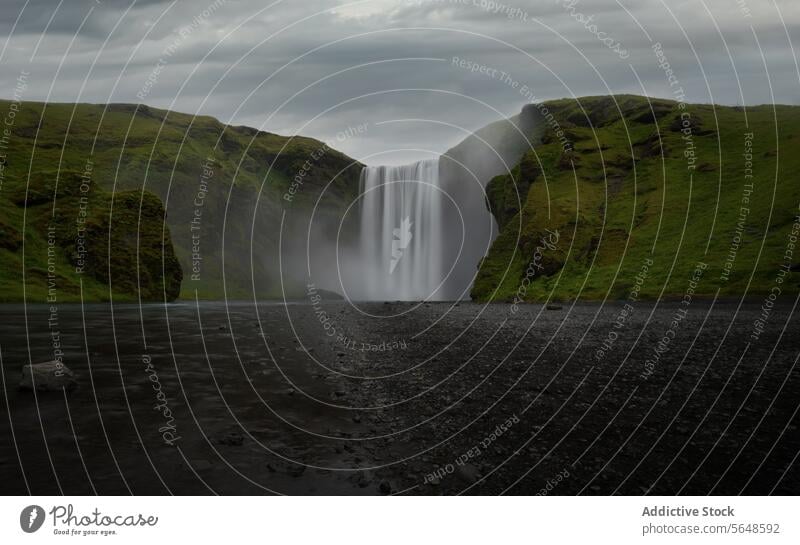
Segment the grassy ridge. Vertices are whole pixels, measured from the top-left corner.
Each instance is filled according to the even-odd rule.
[[[0,113],[19,109],[3,150],[5,157],[0,197],[0,228],[9,237],[0,246],[0,299],[7,301],[22,300],[22,267],[34,270],[26,276],[29,300],[39,300],[48,288],[39,271],[47,261],[46,211],[55,204],[73,234],[58,242],[57,271],[65,300],[75,297],[76,278],[69,239],[74,239],[80,180],[89,166],[91,233],[116,222],[116,230],[135,241],[137,233],[139,199],[143,202],[140,238],[157,243],[137,256],[148,264],[140,269],[144,282],[142,294],[145,298],[163,299],[150,283],[152,262],[165,262],[167,293],[173,295],[178,274],[172,269],[173,251],[184,274],[179,296],[187,298],[252,298],[253,278],[257,279],[256,291],[259,298],[277,294],[277,239],[282,215],[300,222],[325,187],[320,210],[338,210],[348,205],[357,190],[360,165],[338,152],[313,139],[284,137],[245,127],[228,126],[211,117],[191,115],[128,104],[92,105],[0,101]],[[109,298],[102,271],[110,260],[112,267],[135,271],[137,255],[115,237],[110,253],[90,252],[104,263],[92,263],[94,275],[85,277],[85,294],[90,301]],[[114,285],[115,297],[136,298],[139,289],[127,279]],[[26,189],[39,197],[28,205],[27,218],[18,198]],[[291,202],[283,198],[300,171],[303,179]],[[25,259],[23,264],[19,239],[24,230],[26,238]],[[163,217],[166,221],[164,251],[160,249]],[[102,245],[100,239],[92,241],[94,249]],[[193,275],[195,264],[201,272]]]
[[[121,301],[146,300],[174,300],[179,294],[182,277],[182,270],[174,254],[169,231],[164,225],[164,210],[160,199],[150,192],[124,191],[114,194],[88,184],[83,172],[62,171],[57,177],[55,173],[42,172],[32,176],[29,187],[17,180],[4,184],[4,198],[0,199],[0,301],[20,301],[23,297],[23,279],[25,300],[32,303],[108,300],[111,296]]]
[[[740,108],[705,105],[680,105],[676,102],[631,96],[616,96],[553,101],[543,104],[553,116],[541,145],[527,152],[511,174],[494,178],[487,188],[487,200],[502,230],[482,264],[471,294],[477,301],[521,299],[527,301],[615,298],[626,299],[636,287],[640,297],[682,296],[699,261],[707,265],[696,292],[709,295],[767,294],[777,286],[781,293],[796,293],[800,287],[798,250],[791,251],[791,238],[800,209],[800,156],[793,151],[800,139],[800,106],[763,106]],[[552,233],[559,233],[554,249],[542,243]]]

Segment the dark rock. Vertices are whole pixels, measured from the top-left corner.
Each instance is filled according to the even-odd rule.
[[[703,129],[703,120],[694,114],[684,118],[677,114],[670,126],[670,130],[674,132],[682,132],[691,134],[695,136],[706,136],[715,134],[715,131],[711,129]]]
[[[217,440],[220,445],[232,446],[240,446],[244,443],[244,438],[240,433],[232,432]]]
[[[61,363],[56,361],[47,362],[29,365],[25,365],[22,370],[22,379],[19,385],[20,389],[25,390],[48,391],[59,391],[64,390],[71,391],[77,387],[77,381],[73,372]]]
[[[0,248],[15,252],[22,246],[22,236],[19,231],[7,225],[0,224]]]
[[[304,473],[306,469],[306,465],[296,464],[296,463],[290,465],[287,470],[287,474],[293,477],[299,477]]]
[[[578,167],[581,161],[580,157],[572,151],[564,151],[561,155],[557,163],[557,168],[560,170],[571,170]]]
[[[477,467],[471,464],[466,463],[462,465],[458,465],[456,471],[457,475],[465,481],[469,483],[473,483],[477,481],[480,477],[480,473]]]
[[[343,301],[344,297],[340,294],[334,291],[322,289],[317,288],[316,292],[323,300],[334,301]]]

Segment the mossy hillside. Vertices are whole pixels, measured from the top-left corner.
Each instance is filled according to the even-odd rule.
[[[707,295],[767,294],[776,284],[781,265],[794,270],[779,283],[782,293],[798,292],[797,251],[787,262],[785,255],[800,203],[800,186],[795,179],[800,169],[800,156],[791,152],[800,137],[800,106],[762,106],[741,108],[688,104],[683,111],[676,102],[626,96],[551,101],[545,104],[571,144],[565,147],[551,125],[542,144],[527,153],[511,175],[494,178],[487,188],[488,202],[502,230],[480,267],[471,295],[478,300],[512,300],[520,295],[526,301],[617,298],[628,299],[645,264],[648,276],[640,283],[639,297],[683,296],[698,262],[708,263],[697,292]],[[544,268],[528,267],[548,230],[560,233],[556,250],[539,251]],[[746,134],[752,133],[752,165],[746,164]],[[691,137],[686,137],[680,116],[688,112]],[[744,177],[751,165],[752,180]],[[754,183],[749,195],[744,184]]]
[[[6,178],[0,198],[0,227],[3,242],[0,246],[0,301],[7,302],[24,299],[30,303],[49,303],[114,300],[121,301],[172,301],[180,292],[182,270],[174,254],[160,199],[149,192],[127,191],[112,194],[98,187],[90,188],[83,184],[82,174],[70,171],[54,172],[32,172],[30,179]]]
[[[16,117],[8,150],[7,175],[25,179],[28,170],[83,173],[89,160],[92,164],[92,184],[108,192],[130,191],[155,193],[163,202],[176,254],[185,273],[181,297],[222,298],[252,298],[252,278],[257,279],[258,297],[270,297],[280,291],[277,275],[277,241],[282,214],[286,211],[286,223],[301,223],[325,187],[318,211],[335,213],[349,205],[357,193],[360,166],[347,157],[315,140],[302,137],[285,137],[245,127],[233,127],[206,116],[195,116],[137,105],[44,104],[25,101]],[[199,241],[202,257],[202,274],[192,279],[192,248]],[[301,170],[304,177],[291,202],[282,199]],[[193,231],[191,223],[199,209],[201,219]],[[225,252],[225,284],[223,288],[223,237]],[[10,103],[0,101],[0,110],[7,110]],[[211,169],[211,176],[203,180],[203,173]]]

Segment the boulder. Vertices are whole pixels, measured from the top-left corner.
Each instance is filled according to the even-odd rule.
[[[40,392],[47,391],[59,391],[64,390],[71,391],[77,387],[77,381],[73,372],[61,363],[56,361],[26,365],[22,368],[22,379],[18,387],[23,390],[31,390],[35,389]]]
[[[458,465],[456,472],[459,477],[465,481],[471,484],[476,482],[481,476],[480,472],[477,467],[468,463],[462,465]]]

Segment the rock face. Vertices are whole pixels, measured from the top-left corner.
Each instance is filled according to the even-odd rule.
[[[358,195],[361,164],[316,140],[294,135],[286,137],[249,128],[229,126],[212,118],[129,104],[64,104],[23,102],[14,124],[14,145],[7,150],[0,196],[0,302],[18,302],[26,292],[30,301],[47,302],[48,267],[56,266],[59,301],[155,301],[173,301],[182,292],[191,299],[252,298],[254,290],[260,298],[304,297],[306,263],[283,262],[290,270],[279,270],[279,238],[285,248],[301,248],[307,242],[310,217],[314,211],[312,243],[322,271],[336,254],[337,228],[346,209]],[[0,111],[8,111],[12,102],[0,100]],[[22,232],[25,236],[25,260],[22,256]],[[343,228],[342,239],[354,236]],[[24,270],[25,288],[20,285]]]
[[[76,266],[81,265],[87,274],[122,294],[138,294],[144,301],[174,301],[180,294],[183,272],[174,250],[169,229],[165,224],[166,212],[160,199],[150,192],[124,191],[115,193],[113,210],[87,223],[85,242],[85,256],[81,258],[73,238],[65,240],[61,244],[69,251],[72,263]]]
[[[64,389],[70,391],[77,387],[77,382],[74,373],[64,365],[56,361],[26,365],[22,369],[23,376],[18,388],[25,390],[31,390],[35,389],[40,392],[47,391],[60,391]]]
[[[99,184],[92,186],[85,175],[73,170],[62,170],[57,173],[46,171],[31,171],[27,191],[19,176],[4,186],[0,201],[0,235],[6,242],[0,244],[0,301],[6,302],[18,300],[22,292],[20,282],[23,270],[27,272],[26,283],[33,301],[44,302],[53,283],[48,286],[48,269],[57,276],[59,300],[66,302],[107,300],[113,295],[115,299],[133,301],[174,301],[180,293],[183,271],[175,252],[162,201],[150,191],[107,191]],[[21,233],[23,229],[29,245],[35,248],[22,259]],[[24,229],[20,220],[23,209],[26,217]],[[58,206],[53,210],[55,192]]]
[[[485,191],[500,231],[479,266],[471,292],[473,301],[526,301],[628,299],[633,291],[636,298],[682,297],[697,262],[709,263],[710,271],[724,266],[731,246],[731,236],[712,236],[739,232],[742,194],[748,201],[747,209],[772,214],[768,226],[758,222],[756,213],[750,214],[730,277],[711,272],[705,275],[699,294],[767,294],[771,288],[776,263],[780,263],[796,217],[800,185],[786,182],[787,175],[800,169],[800,154],[768,155],[781,146],[791,147],[800,114],[798,106],[776,108],[747,108],[747,120],[737,108],[705,104],[686,104],[629,95],[554,100],[542,104],[545,132],[534,149],[522,154],[508,174],[493,177]],[[741,168],[742,135],[749,135],[755,119],[769,126],[779,125],[780,140],[744,142],[749,155],[760,158],[753,167],[755,177],[776,180],[776,192],[754,192],[742,187],[741,177],[723,175]],[[795,294],[800,288],[796,278],[783,284]],[[701,202],[731,213],[713,214]],[[776,242],[761,246],[762,239]],[[757,263],[749,269],[743,263]]]
[[[503,221],[498,215],[492,216],[493,209],[488,209],[493,203],[491,197],[487,200],[487,185],[495,176],[508,174],[519,161],[521,156],[540,140],[546,126],[536,108],[526,107],[516,116],[490,124],[478,130],[442,155],[439,162],[439,185],[445,193],[442,222],[445,240],[450,242],[443,249],[442,262],[449,271],[447,281],[448,290],[447,297],[457,299],[464,297],[473,283],[477,266],[498,234],[498,227]],[[514,202],[518,199],[515,193]]]

